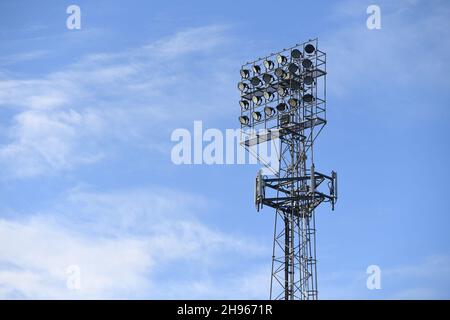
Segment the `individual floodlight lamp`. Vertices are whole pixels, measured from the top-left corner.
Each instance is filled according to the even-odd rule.
[[[260,105],[262,101],[261,97],[260,96],[256,96],[256,95],[252,97],[252,101],[253,101],[255,105]]]
[[[295,78],[295,73],[287,72],[283,79],[286,80],[291,80]]]
[[[255,121],[259,121],[261,118],[261,113],[259,112],[252,112],[252,116]]]
[[[294,98],[290,98],[288,101],[289,106],[292,108],[296,108],[299,104],[299,103],[298,99]]]
[[[311,68],[313,65],[312,61],[309,59],[303,59],[302,62],[302,66],[307,69]]]
[[[304,48],[305,52],[309,54],[313,54],[315,52],[315,48],[314,45],[310,44],[307,44]]]
[[[302,55],[301,51],[297,49],[293,49],[291,52],[291,57],[294,59],[299,59],[303,56]]]
[[[287,62],[287,57],[283,55],[279,54],[278,56],[277,54],[277,62],[282,65],[286,64]]]
[[[238,89],[242,92],[247,91],[249,88],[248,84],[244,82],[239,82],[238,85]]]
[[[271,70],[274,68],[274,62],[270,60],[266,59],[263,63],[266,69]]]
[[[242,99],[239,103],[242,109],[247,110],[249,107],[249,102],[247,100]]]
[[[298,66],[294,63],[290,63],[288,67],[288,71],[293,74],[297,72],[298,68]]]
[[[264,108],[264,112],[266,116],[267,117],[271,117],[275,115],[275,110],[271,107],[266,107]]]
[[[275,71],[275,75],[279,78],[285,78],[286,76],[286,72],[281,68],[277,68]]]
[[[285,126],[289,125],[290,121],[290,114],[282,114],[280,118],[280,122],[281,126]]]
[[[264,74],[263,74],[262,78],[265,83],[268,84],[272,82],[273,82],[274,78],[271,74],[266,73]]]
[[[239,122],[243,125],[247,125],[249,122],[249,118],[246,116],[240,116],[239,118]]]
[[[250,81],[253,86],[259,86],[261,83],[261,79],[260,81],[259,77],[255,76],[253,77],[252,77]]]
[[[258,65],[254,65],[252,68],[253,72],[256,74],[260,74],[261,72],[261,67]]]
[[[280,103],[276,106],[276,108],[278,111],[279,112],[283,112],[287,110],[287,106],[286,103],[282,102]]]
[[[286,88],[281,86],[279,86],[277,90],[278,94],[283,97],[287,95],[287,93],[288,93]]]
[[[308,103],[309,103],[313,101],[314,101],[314,97],[313,95],[308,93],[308,94],[303,95],[302,100]]]
[[[305,76],[303,80],[304,84],[309,85],[310,85],[314,82],[314,78],[312,76],[308,75],[306,76]]]
[[[274,99],[274,95],[273,93],[268,91],[264,91],[264,93],[263,94],[265,99],[269,101],[272,101]]]
[[[298,90],[302,89],[301,83],[295,80],[293,80],[289,82],[289,87],[293,90]]]
[[[248,79],[250,75],[250,71],[246,69],[241,69],[240,72],[241,77],[245,79]]]

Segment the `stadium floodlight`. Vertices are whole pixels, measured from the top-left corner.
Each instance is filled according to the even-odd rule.
[[[265,107],[264,110],[264,114],[265,112],[266,117],[270,117],[275,115],[275,110],[273,108],[269,107]]]
[[[276,107],[276,109],[280,112],[285,112],[283,111],[287,110],[287,105],[283,102],[279,103]]]
[[[304,84],[309,85],[310,85],[314,82],[314,78],[313,77],[308,75],[309,76],[305,76],[303,80]]]
[[[305,49],[305,52],[309,54],[313,54],[315,52],[315,48],[314,45],[310,44],[307,44],[304,49]]]
[[[239,118],[239,122],[243,125],[248,125],[249,121],[249,118],[246,116],[240,116]]]
[[[297,49],[293,49],[291,52],[291,57],[294,59],[299,59],[303,56],[302,55],[301,51]]]
[[[301,90],[302,88],[301,83],[297,81],[293,80],[294,81],[290,81],[289,86],[292,90]]]
[[[249,106],[249,102],[247,100],[242,99],[239,103],[242,109],[247,110]]]
[[[278,94],[283,97],[287,95],[288,91],[287,93],[287,89],[281,86],[279,86],[277,90]]]
[[[247,91],[249,88],[248,84],[243,82],[239,82],[238,85],[238,89],[242,92]]]
[[[247,79],[248,79],[250,75],[250,71],[247,69],[241,69],[240,74],[242,78]]]
[[[272,101],[274,98],[274,94],[268,91],[264,91],[264,93],[263,94],[265,99],[269,101]]]
[[[281,114],[280,120],[280,124],[282,127],[285,126],[289,125],[291,117],[289,114],[283,114],[282,116]]]
[[[312,102],[313,100],[314,102],[314,97],[313,95],[308,93],[309,94],[306,94],[302,97],[303,101],[307,102],[308,103]]]
[[[307,69],[311,68],[313,64],[311,60],[309,59],[303,59],[302,62],[302,66]]]
[[[260,77],[254,76],[250,81],[253,86],[259,86],[261,84],[261,80],[258,78]]]
[[[274,77],[270,74],[266,73],[264,74],[263,74],[262,78],[265,83],[267,84],[271,83],[274,79]]]
[[[259,121],[261,118],[261,113],[259,112],[252,112],[252,116],[255,121]]]
[[[274,68],[274,62],[270,60],[266,59],[263,63],[266,68],[266,69],[271,70]]]
[[[283,79],[286,80],[291,80],[295,78],[295,73],[287,72]]]
[[[255,95],[255,96],[252,97],[252,101],[257,105],[260,105],[262,101],[261,97]]]
[[[277,62],[282,65],[286,64],[287,62],[287,57],[283,55],[279,54],[278,56],[277,54]]]
[[[252,68],[253,72],[256,74],[260,74],[261,72],[261,67],[258,65],[254,65]]]
[[[275,75],[279,78],[283,78],[283,80],[286,76],[286,72],[281,68],[277,68],[275,71]]]
[[[318,39],[310,39],[304,42],[274,52],[246,63],[236,70],[249,70],[249,75],[238,80],[248,85],[248,90],[244,85],[240,86],[247,91],[241,93],[236,102],[243,100],[237,116],[241,116],[241,145],[254,156],[271,172],[264,175],[259,170],[255,186],[255,203],[258,211],[263,205],[274,209],[276,217],[273,238],[272,262],[269,299],[300,300],[318,299],[316,255],[316,232],[315,219],[319,205],[328,202],[333,210],[337,199],[337,175],[333,172],[328,176],[316,170],[317,159],[314,155],[316,139],[327,122],[326,75],[326,53],[319,50]],[[273,140],[277,143],[270,147],[277,157],[277,169],[268,163],[263,155],[259,153],[253,148]],[[261,70],[253,70],[254,66],[259,66]]]
[[[290,98],[288,101],[289,106],[293,108],[296,108],[299,104],[299,103],[298,99],[294,98]]]
[[[298,66],[294,63],[290,63],[288,67],[288,71],[293,74],[297,72],[298,68]]]

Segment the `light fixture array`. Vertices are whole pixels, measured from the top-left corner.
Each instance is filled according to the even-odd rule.
[[[309,42],[302,44],[248,64],[244,65],[240,71],[241,78],[238,84],[238,88],[241,93],[240,101],[241,113],[239,120],[242,128],[249,127],[272,120],[278,120],[278,126],[282,115],[295,113],[298,109],[315,103],[316,98],[315,93],[316,78],[327,73],[317,68],[321,65],[318,51],[314,44]]]

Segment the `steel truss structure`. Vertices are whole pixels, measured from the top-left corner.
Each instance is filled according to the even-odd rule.
[[[300,299],[305,300],[318,298],[317,276],[315,210],[321,203],[330,202],[333,210],[337,197],[337,174],[333,171],[328,175],[316,172],[314,162],[314,142],[326,124],[326,54],[318,48],[318,39],[313,39],[243,65],[241,69],[241,80],[238,85],[241,95],[241,114],[239,118],[243,134],[241,143],[248,151],[253,146],[274,139],[279,139],[279,169],[273,176],[265,176],[259,171],[256,178],[255,195],[255,204],[258,211],[265,205],[275,209],[275,219],[270,290],[270,299],[283,299],[287,300]]]

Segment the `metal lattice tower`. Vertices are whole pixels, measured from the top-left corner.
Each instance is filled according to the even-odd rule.
[[[315,171],[314,160],[314,142],[326,123],[326,54],[318,49],[318,41],[315,39],[243,65],[241,69],[241,80],[238,85],[241,95],[240,105],[241,143],[249,152],[254,152],[253,147],[271,140],[279,139],[278,170],[274,170],[270,176],[265,176],[259,171],[256,179],[255,202],[258,211],[265,205],[275,209],[275,221],[270,289],[270,299],[298,300],[318,299],[317,275],[315,210],[322,202],[330,202],[333,209],[337,198],[337,174],[326,175]]]

